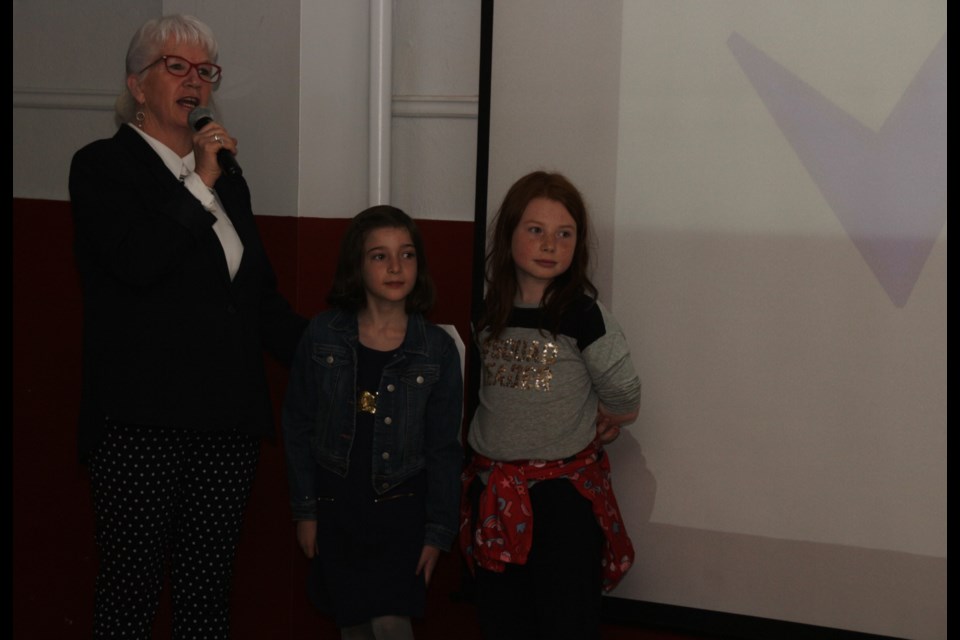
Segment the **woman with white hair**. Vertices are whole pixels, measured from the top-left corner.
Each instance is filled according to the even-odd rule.
[[[96,581],[94,638],[150,638],[165,568],[169,569],[175,637],[228,638],[229,592],[242,518],[258,458],[260,437],[273,433],[273,418],[262,354],[264,347],[285,364],[290,362],[305,323],[280,295],[253,218],[248,187],[241,175],[223,170],[217,152],[237,153],[237,142],[219,122],[189,117],[196,108],[208,108],[222,74],[212,30],[194,17],[173,14],[148,21],[134,35],[126,57],[126,87],[117,102],[118,131],[112,138],[91,143],[73,156],[69,185],[75,225],[75,251],[82,284],[84,311],[83,378],[78,438],[80,459],[89,465],[100,566]]]

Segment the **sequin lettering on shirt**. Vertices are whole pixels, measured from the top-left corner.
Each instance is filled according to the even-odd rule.
[[[549,392],[553,375],[551,367],[558,360],[558,344],[550,341],[515,339],[487,340],[483,345],[484,367],[484,385],[489,386],[498,386],[526,390]]]

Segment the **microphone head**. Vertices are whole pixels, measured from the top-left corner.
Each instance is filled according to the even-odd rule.
[[[194,130],[199,130],[215,119],[213,110],[207,107],[200,106],[193,109],[188,116],[188,122]]]

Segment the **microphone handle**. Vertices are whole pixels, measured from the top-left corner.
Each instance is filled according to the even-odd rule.
[[[242,176],[242,170],[236,160],[235,155],[225,148],[221,148],[217,153],[217,159],[222,171],[226,174],[232,176]]]

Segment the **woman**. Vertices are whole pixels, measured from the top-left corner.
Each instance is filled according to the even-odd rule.
[[[192,109],[208,106],[221,75],[213,32],[194,17],[174,15],[148,21],[134,35],[126,56],[126,88],[117,102],[118,132],[110,139],[96,141],[77,152],[72,163],[69,184],[75,224],[75,250],[83,288],[84,346],[79,453],[90,469],[100,566],[96,582],[94,637],[149,638],[165,565],[170,569],[175,637],[228,638],[228,602],[233,562],[243,514],[259,453],[259,438],[274,431],[261,349],[289,364],[305,323],[277,292],[275,277],[255,228],[248,188],[242,177],[223,173],[216,159],[220,148],[236,153],[237,142],[220,123],[210,122],[195,132],[188,119]]]

